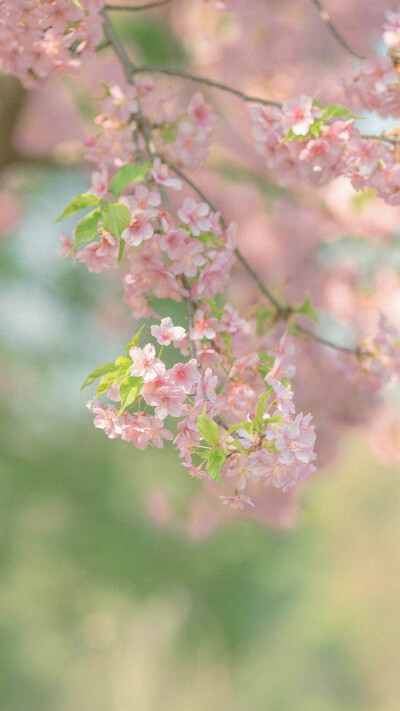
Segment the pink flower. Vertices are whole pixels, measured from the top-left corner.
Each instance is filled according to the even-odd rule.
[[[236,492],[234,496],[219,496],[221,503],[225,505],[230,504],[231,508],[235,510],[242,509],[244,508],[244,504],[254,507],[255,506],[250,497]]]
[[[291,129],[295,135],[304,135],[308,133],[310,126],[314,123],[315,119],[321,116],[321,110],[316,106],[312,106],[312,99],[306,96],[302,96],[297,98],[295,97],[286,102],[282,108],[282,125],[286,133]]]
[[[161,237],[160,244],[161,248],[165,251],[171,260],[178,259],[184,255],[188,242],[188,236],[187,231],[181,228],[170,230]]]
[[[184,339],[186,334],[184,327],[174,326],[170,317],[167,317],[161,320],[160,326],[154,325],[151,326],[151,333],[160,345],[167,346],[172,342],[178,342]]]
[[[142,420],[141,425],[141,431],[138,438],[140,448],[145,448],[141,444],[146,446],[150,442],[159,449],[163,448],[164,440],[173,440],[173,434],[168,430],[163,428],[163,421],[154,416],[148,416],[146,420]]]
[[[103,233],[101,237],[100,242],[96,241],[91,243],[76,254],[76,261],[85,263],[89,272],[99,273],[104,270],[115,268],[117,267],[117,260],[119,249],[119,240],[108,233]]]
[[[213,375],[211,368],[207,368],[205,374],[198,384],[197,386],[196,401],[206,398],[211,401],[215,401],[217,396],[214,389],[218,386],[218,377]]]
[[[165,370],[165,364],[157,358],[155,356],[155,347],[151,344],[146,344],[143,349],[137,347],[133,347],[129,350],[129,354],[134,364],[130,368],[130,373],[132,376],[143,377],[144,383],[149,382],[155,379],[157,375]]]
[[[194,326],[190,332],[190,336],[191,340],[202,340],[203,338],[212,339],[216,338],[216,330],[218,326],[218,322],[216,318],[213,317],[207,318],[204,313],[200,308],[196,313],[194,317]]]
[[[191,99],[188,109],[188,115],[200,128],[205,129],[212,127],[215,120],[215,115],[210,106],[205,103],[204,98],[201,92],[196,92]]]
[[[188,469],[190,474],[193,478],[200,479],[206,479],[210,480],[210,478],[208,474],[200,468],[188,463],[183,463],[183,466],[187,468]]]
[[[295,407],[293,401],[293,392],[290,387],[284,386],[280,381],[276,381],[271,384],[274,389],[278,402],[278,407],[286,417],[295,412]]]
[[[131,221],[123,232],[122,237],[127,243],[133,246],[137,246],[143,241],[150,239],[153,234],[153,229],[150,223],[148,214],[144,212],[136,212],[136,213]]]
[[[179,417],[182,412],[182,406],[186,398],[186,393],[181,389],[171,385],[159,387],[149,399],[152,406],[155,406],[155,416],[163,421],[168,415],[175,417]]]
[[[108,437],[112,439],[120,436],[122,432],[122,428],[121,419],[116,416],[117,410],[114,406],[107,407],[99,401],[89,401],[86,406],[96,415],[93,423],[96,428],[100,428],[104,430]]]
[[[109,187],[109,180],[107,172],[103,170],[104,171],[99,172],[97,171],[92,173],[92,186],[90,190],[91,193],[100,198],[102,198],[107,194]]]
[[[201,380],[201,376],[197,368],[197,360],[192,359],[186,363],[178,363],[174,365],[171,371],[171,375],[175,384],[182,388],[185,392],[189,394],[193,392],[194,385]]]
[[[138,111],[138,104],[136,100],[137,91],[135,87],[131,86],[127,87],[123,92],[119,86],[115,85],[109,88],[110,96],[104,100],[103,104],[105,111],[112,114],[122,121],[128,121],[131,115]]]
[[[171,272],[176,275],[183,273],[186,277],[191,278],[195,277],[199,268],[200,267],[207,263],[205,258],[201,253],[203,249],[203,244],[189,244],[184,254],[170,266]]]
[[[208,215],[210,210],[209,206],[205,202],[198,203],[192,198],[185,198],[182,207],[178,211],[178,216],[183,223],[189,226],[194,236],[199,236],[202,232],[206,232],[210,229],[211,225]]]
[[[71,253],[71,249],[73,248],[73,242],[66,236],[62,230],[60,230],[60,234],[61,244],[58,249],[58,254],[61,259],[68,259]]]
[[[156,158],[154,161],[154,166],[151,172],[153,176],[156,183],[169,187],[175,190],[180,190],[182,186],[180,179],[169,177],[169,171],[168,167],[164,164],[162,164],[160,158]]]

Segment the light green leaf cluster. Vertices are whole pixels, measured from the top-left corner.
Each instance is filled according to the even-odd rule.
[[[129,349],[134,346],[138,345],[139,338],[143,325],[127,346],[126,351],[127,355],[118,357],[115,362],[101,365],[92,372],[86,379],[81,387],[81,391],[88,386],[100,378],[96,393],[96,399],[108,391],[113,386],[120,382],[119,392],[121,405],[118,414],[119,415],[134,404],[140,392],[143,382],[143,378],[139,377],[134,377],[130,375],[130,368],[132,364],[132,360],[129,356]]]

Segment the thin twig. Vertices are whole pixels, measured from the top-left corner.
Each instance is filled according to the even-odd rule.
[[[182,70],[150,65],[148,66],[135,67],[134,73],[139,73],[154,72],[172,76],[176,76],[185,79],[204,84],[204,85],[230,93],[238,97],[247,102],[252,102],[280,107],[282,103],[254,96],[250,96],[239,90],[219,82],[216,82],[210,79],[188,73]]]
[[[354,51],[341,35],[335,26],[332,22],[329,15],[319,0],[310,0],[317,8],[322,19],[327,25],[330,31],[335,38],[341,45],[341,46],[353,56],[361,60],[366,58]]]
[[[361,138],[368,140],[375,140],[381,142],[386,142],[391,144],[392,145],[398,146],[400,142],[398,138],[390,137],[383,134],[379,136],[371,135],[361,134]]]
[[[325,345],[329,347],[349,354],[358,356],[363,355],[368,355],[368,352],[363,350],[359,348],[353,348],[336,344],[324,338],[319,336],[310,330],[296,324],[296,330],[308,336],[317,342],[321,344]]]
[[[134,12],[141,11],[158,7],[165,5],[171,2],[171,0],[157,0],[156,2],[148,3],[140,6],[118,5],[105,5],[105,10],[128,11]]]
[[[123,68],[127,82],[131,84],[134,82],[132,78],[135,67],[128,55],[115,30],[114,27],[109,19],[105,8],[103,8],[100,13],[103,18],[103,26],[106,39],[107,39],[112,46]]]

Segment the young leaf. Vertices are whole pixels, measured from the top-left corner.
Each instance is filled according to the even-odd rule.
[[[176,128],[174,128],[170,125],[166,125],[162,127],[161,132],[162,139],[164,143],[165,144],[169,144],[175,142],[177,138],[177,133]]]
[[[214,447],[218,444],[219,440],[219,428],[217,424],[212,420],[206,417],[206,408],[204,405],[204,409],[197,422],[197,427],[200,434],[203,439],[209,444]]]
[[[54,221],[57,222],[61,221],[65,219],[70,215],[87,207],[94,206],[99,204],[99,199],[94,195],[90,193],[85,193],[83,194],[77,195],[73,198],[69,204],[64,210],[62,214]]]
[[[121,404],[120,409],[117,414],[118,416],[134,403],[140,391],[141,387],[143,383],[143,378],[139,377],[128,376],[121,380],[119,391],[120,400]]]
[[[133,182],[140,181],[144,181],[148,172],[153,165],[149,163],[144,163],[139,165],[131,163],[128,163],[121,166],[121,167],[113,177],[110,186],[110,190],[115,197],[118,197],[125,188]]]
[[[75,231],[75,235],[73,247],[74,249],[82,244],[92,241],[96,237],[101,216],[101,211],[97,208],[84,217],[77,225]]]
[[[121,203],[117,202],[109,204],[103,209],[102,213],[104,228],[110,232],[115,237],[119,239],[131,220],[130,210],[124,205]]]
[[[348,108],[336,103],[332,103],[327,107],[323,111],[322,115],[323,121],[334,117],[342,118],[355,119],[357,118]]]
[[[132,359],[128,357],[120,356],[116,359],[115,363],[121,371],[125,370],[129,370],[129,369],[132,364]]]
[[[230,334],[225,331],[221,332],[220,333],[220,334],[225,344],[227,349],[227,354],[229,358],[231,355],[232,342]]]
[[[121,262],[122,259],[125,246],[125,239],[124,241],[121,237],[120,239],[120,243],[118,257],[118,262]]]
[[[126,355],[129,356],[129,350],[133,347],[137,347],[138,345],[139,339],[141,332],[143,329],[145,324],[143,324],[139,330],[128,344],[127,343],[126,350]]]
[[[223,313],[223,309],[219,308],[215,300],[207,298],[203,299],[208,303],[212,312],[213,316],[217,318],[219,320],[221,320]]]
[[[293,140],[302,141],[309,137],[310,133],[310,130],[307,134],[301,135],[295,134],[292,129],[290,129],[283,140],[280,142],[279,146],[281,146],[288,142],[289,142]]]
[[[215,235],[211,232],[206,232],[208,233],[202,233],[199,235],[195,235],[191,234],[192,237],[209,245],[213,245],[218,244],[225,247],[225,243]]]
[[[114,371],[106,374],[101,377],[96,393],[96,399],[102,395],[114,385],[118,382],[122,374],[118,368]]]
[[[301,306],[296,309],[297,313],[303,314],[313,321],[318,323],[318,317],[317,313],[312,304],[309,294],[307,294],[304,302]]]
[[[220,447],[216,447],[209,451],[207,457],[207,461],[206,468],[207,472],[212,479],[217,482],[221,483],[221,472],[226,460],[226,453]]]
[[[229,428],[227,434],[232,434],[232,433],[241,429],[245,430],[246,432],[250,433],[254,431],[254,423],[250,421],[250,423],[248,420],[237,423]],[[237,445],[237,441],[235,444]]]
[[[80,0],[72,0],[72,3],[77,7],[80,9],[83,9],[83,7],[79,1]]]
[[[269,387],[259,398],[255,411],[254,424],[255,428],[259,433],[263,432],[266,422],[263,418],[263,416],[267,400],[273,389],[272,387]]]
[[[263,332],[265,321],[273,317],[275,313],[271,309],[264,306],[262,306],[257,309],[256,316],[256,331],[257,335],[261,335]]]
[[[91,373],[88,376],[84,382],[81,388],[81,392],[86,387],[93,383],[96,379],[104,375],[114,371],[118,370],[118,366],[114,363],[110,363],[106,364],[102,364],[96,369]]]

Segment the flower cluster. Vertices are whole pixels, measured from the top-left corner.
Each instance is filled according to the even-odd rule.
[[[388,56],[376,56],[362,62],[359,72],[349,80],[341,79],[341,83],[345,90],[347,100],[357,110],[375,111],[384,117],[391,116],[400,117],[400,92],[398,66],[397,60],[400,52],[400,10],[396,12],[386,11],[387,21],[384,25],[383,41],[388,49]]]
[[[346,376],[351,383],[370,390],[377,390],[385,386],[395,377],[400,377],[400,335],[396,328],[390,324],[385,314],[380,314],[377,331],[360,343],[358,359],[340,356]]]
[[[104,4],[104,0],[82,0],[78,3],[71,0],[15,0],[11,3],[3,0],[0,3],[0,56],[2,71],[16,76],[27,86],[56,73],[70,72],[79,69],[83,60],[92,56],[95,46],[102,40],[102,19],[99,13]]]
[[[261,351],[259,356],[251,352],[257,338],[251,322],[245,322],[229,304],[221,311],[213,304],[213,312],[198,309],[192,328],[188,334],[183,327],[175,326],[168,317],[151,327],[151,333],[161,347],[158,356],[152,342],[139,348],[137,335],[127,349],[127,357],[119,357],[115,363],[102,366],[91,374],[85,384],[101,376],[97,396],[105,395],[119,405],[104,404],[97,399],[87,404],[95,416],[94,425],[104,430],[109,438],[120,437],[142,450],[151,444],[161,449],[165,440],[173,440],[185,467],[193,477],[222,483],[231,494],[221,496],[222,503],[230,503],[233,508],[242,508],[244,503],[254,507],[252,498],[242,493],[248,485],[271,485],[284,491],[309,477],[315,470],[315,434],[310,415],[296,414],[288,376],[295,374],[293,344],[285,333],[275,349]],[[167,369],[161,357],[164,347],[171,345],[185,351],[189,342],[194,343],[196,356]],[[220,347],[229,340],[229,353]],[[174,421],[176,432],[175,438],[170,428]],[[172,424],[164,427],[167,417]]]
[[[310,97],[304,96],[287,101],[282,108],[277,107],[265,108],[257,104],[250,109],[257,152],[264,157],[268,168],[273,171],[279,183],[285,186],[299,180],[315,186],[322,186],[341,176],[348,178],[356,190],[372,188],[380,198],[389,204],[396,205],[400,204],[400,162],[395,140],[375,137],[362,138],[348,109],[334,104],[322,110]],[[338,114],[344,118],[335,119]]]

